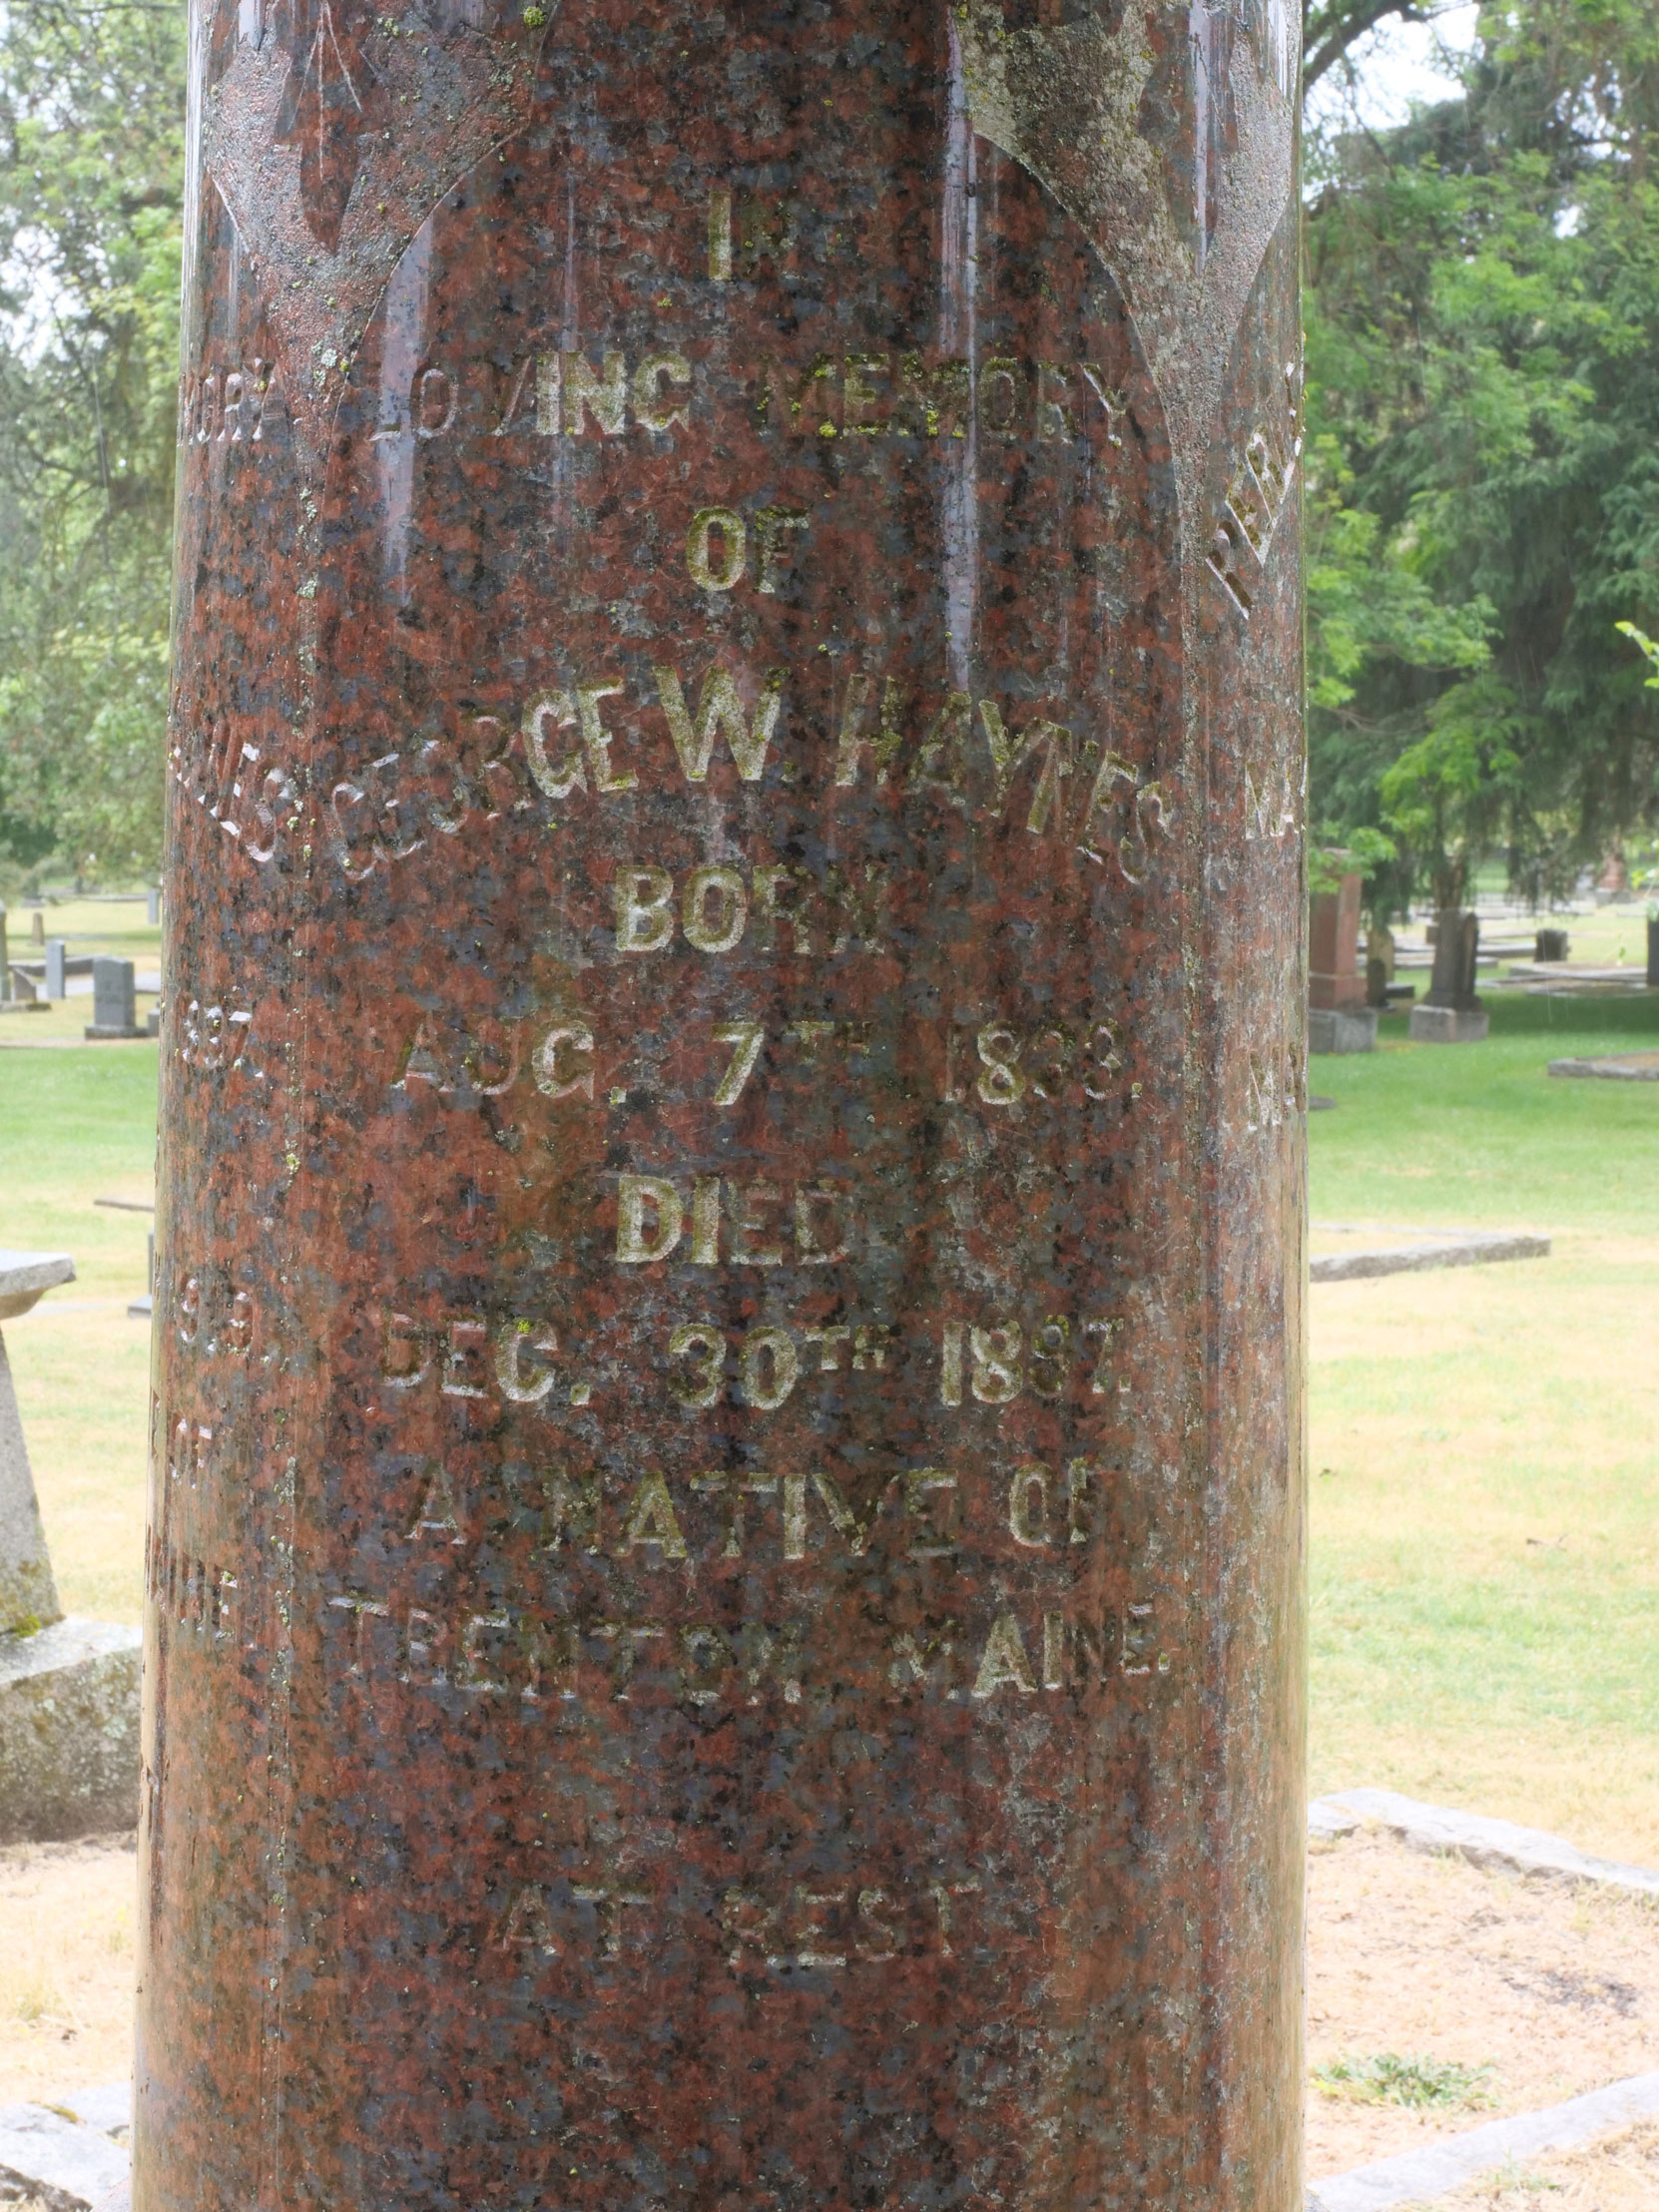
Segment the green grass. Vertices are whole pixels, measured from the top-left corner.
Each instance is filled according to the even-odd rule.
[[[70,1050],[0,1051],[0,1243],[13,1247],[71,1250],[81,1278],[52,1299],[136,1294],[142,1287],[146,1218],[93,1207],[98,1195],[148,1199],[153,1195],[159,1047],[148,1043],[90,1045]]]
[[[1491,1035],[1479,1046],[1411,1044],[1404,1013],[1383,1016],[1375,1055],[1320,1056],[1310,1062],[1310,1089],[1337,1100],[1337,1111],[1310,1117],[1311,1210],[1314,1220],[1383,1220],[1477,1226],[1593,1226],[1650,1232],[1659,1224],[1659,1085],[1548,1078],[1549,1059],[1659,1047],[1659,997],[1561,998],[1485,992]]]
[[[1315,1060],[1311,1085],[1339,1103],[1310,1121],[1312,1210],[1315,1220],[1539,1228],[1555,1240],[1549,1259],[1314,1288],[1311,1304],[1312,1755],[1316,1790],[1368,1782],[1564,1832],[1583,1845],[1659,1865],[1659,1364],[1654,1355],[1659,1272],[1659,1085],[1549,1078],[1548,1059],[1659,1045],[1659,999],[1533,999],[1490,994],[1492,1036],[1480,1046],[1410,1046],[1396,1017],[1376,1055]]]
[[[3,1327],[62,1601],[69,1610],[132,1621],[139,1619],[150,1330],[125,1309],[145,1288],[147,1214],[103,1210],[93,1200],[107,1196],[147,1199],[153,1195],[158,1047],[139,1042],[60,1049],[0,1050],[0,1246],[70,1252],[78,1280],[47,1295],[33,1311]]]
[[[143,900],[62,899],[41,909],[45,935],[64,938],[70,956],[106,954],[133,959],[138,978],[153,976],[161,966],[161,927],[147,923]],[[83,1040],[85,1025],[94,1018],[91,993],[78,989],[70,996],[33,1012],[0,1015],[0,1044],[49,1038]],[[6,915],[8,954],[13,959],[40,960],[43,951],[32,941],[31,926],[35,909],[13,901]],[[141,1026],[157,999],[141,988],[137,993],[136,1013]]]
[[[142,968],[160,965],[161,925],[148,923],[144,899],[135,897],[114,899],[65,897],[49,900],[40,910],[18,899],[8,901],[7,924],[10,956],[40,958],[39,948],[32,944],[33,916],[40,911],[44,935],[65,938],[70,953],[107,952],[135,959]]]
[[[1487,2066],[1472,2067],[1431,2057],[1379,2053],[1342,2055],[1314,2071],[1313,2080],[1325,2093],[1367,2103],[1395,2103],[1414,2109],[1469,2109],[1491,2102],[1484,2085],[1492,2070]]]

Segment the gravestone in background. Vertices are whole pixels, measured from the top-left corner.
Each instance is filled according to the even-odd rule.
[[[1309,958],[1309,1051],[1314,1054],[1368,1051],[1375,1048],[1378,1015],[1370,1002],[1367,973],[1360,968],[1359,947],[1362,878],[1357,871],[1344,871],[1336,889],[1314,893],[1310,901]]]
[[[135,1038],[149,1034],[135,1019],[135,963],[130,960],[100,955],[93,960],[94,1021],[86,1026],[85,1033],[89,1040]]]
[[[132,1827],[137,1815],[139,1768],[139,1634],[130,1628],[62,1615],[4,1345],[0,1339],[0,1846],[24,1840],[59,1840]],[[75,1278],[68,1255],[0,1251],[0,1323],[29,1311],[46,1290]]]
[[[1395,978],[1395,947],[1392,932],[1384,925],[1374,923],[1368,933],[1366,964],[1367,1003],[1381,1011],[1388,1004],[1388,987]]]
[[[1450,908],[1436,911],[1430,984],[1424,999],[1411,1008],[1408,1033],[1412,1040],[1443,1042],[1479,1041],[1488,1034],[1489,1019],[1475,991],[1480,923],[1475,912]]]
[[[1356,871],[1345,871],[1339,878],[1337,889],[1315,892],[1310,899],[1309,970],[1309,1003],[1316,1008],[1350,1010],[1365,1005],[1365,979],[1359,966],[1358,951],[1363,877]]]
[[[257,2206],[805,2212],[830,2206],[1288,2212],[1301,2205],[1303,945],[1296,17],[1280,0],[1160,15],[851,0],[834,9],[470,3],[410,18],[202,1],[194,37],[169,855],[135,2175],[139,2212]]]

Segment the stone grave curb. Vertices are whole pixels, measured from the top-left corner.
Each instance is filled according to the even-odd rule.
[[[1635,1068],[1617,1065],[1613,1056],[1601,1057],[1569,1057],[1552,1060],[1546,1065],[1549,1076],[1605,1079],[1609,1080],[1659,1082],[1659,1066]]]
[[[1552,1243],[1547,1235],[1495,1232],[1453,1236],[1441,1242],[1317,1256],[1310,1260],[1311,1282],[1347,1281],[1391,1274],[1548,1256]]]
[[[0,2107],[0,2182],[13,2192],[20,2189],[45,2203],[54,2212],[85,2212],[128,2183],[129,2153],[95,2128],[67,2118],[43,2105],[21,2103]]]
[[[1659,2072],[1639,2075],[1552,2106],[1494,2121],[1432,2145],[1321,2180],[1307,2191],[1306,2212],[1377,2212],[1441,2196],[1510,2157],[1580,2145],[1659,2110]],[[1478,1867],[1534,1878],[1592,1884],[1647,1897],[1659,1897],[1659,1872],[1589,1855],[1562,1839],[1515,1824],[1424,1804],[1387,1790],[1359,1788],[1316,1799],[1309,1806],[1308,1831],[1311,1840],[1334,1841],[1368,1826],[1382,1827],[1415,1850],[1455,1854]]]
[[[1546,2108],[1493,2121],[1428,2146],[1310,2184],[1306,2199],[1307,2212],[1388,2212],[1388,2208],[1418,2203],[1443,2195],[1511,2158],[1577,2147],[1659,2111],[1659,2071],[1638,2075]]]
[[[1431,1853],[1455,1853],[1476,1866],[1538,1878],[1588,1883],[1649,1897],[1659,1897],[1659,1872],[1588,1855],[1562,1839],[1510,1823],[1423,1804],[1387,1790],[1360,1788],[1316,1799],[1309,1807],[1308,1825],[1311,1838],[1330,1841],[1370,1824],[1384,1828],[1413,1849]]]

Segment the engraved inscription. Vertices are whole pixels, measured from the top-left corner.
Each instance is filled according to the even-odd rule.
[[[1302,446],[1301,371],[1295,362],[1285,370],[1286,420],[1259,428],[1249,438],[1225,496],[1206,564],[1240,614],[1248,618],[1266,568],[1272,540],[1290,499]]]

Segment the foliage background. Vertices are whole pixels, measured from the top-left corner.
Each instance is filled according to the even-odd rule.
[[[1536,897],[1565,891],[1580,866],[1652,823],[1659,794],[1659,712],[1638,647],[1616,629],[1621,619],[1652,630],[1659,607],[1659,194],[1648,160],[1659,103],[1659,13],[1649,0],[1523,0],[1481,10],[1478,45],[1452,95],[1390,132],[1325,128],[1308,136],[1306,246],[1309,417],[1311,787],[1317,828],[1341,842],[1368,827],[1392,842],[1395,862],[1373,866],[1369,891],[1381,919],[1412,890],[1455,903],[1481,858],[1501,854],[1515,887]]]
[[[1359,852],[1379,919],[1413,895],[1459,899],[1476,864],[1501,853],[1517,888],[1544,897],[1659,815],[1659,695],[1626,624],[1659,633],[1659,186],[1648,159],[1659,109],[1659,11],[1650,0],[1517,0],[1482,10],[1477,47],[1444,98],[1392,131],[1327,119],[1308,130],[1306,235],[1311,820],[1317,836]],[[0,886],[41,868],[106,882],[153,873],[160,859],[176,392],[185,43],[183,0],[0,0]],[[1367,32],[1387,18],[1432,16],[1432,0],[1309,0],[1304,21],[1306,82],[1330,90],[1362,65]]]
[[[114,881],[154,872],[160,862],[175,445],[184,132],[184,8],[139,0],[94,7],[30,0],[0,12],[0,862],[13,874],[51,859],[58,872]]]

